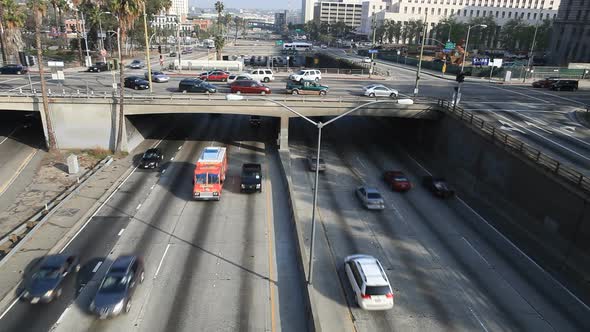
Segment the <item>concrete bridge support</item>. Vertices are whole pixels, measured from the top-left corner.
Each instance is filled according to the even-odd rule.
[[[288,141],[289,119],[291,119],[287,116],[283,116],[281,117],[280,118],[280,127],[278,140],[279,142],[279,150],[283,151],[287,151],[289,150]]]

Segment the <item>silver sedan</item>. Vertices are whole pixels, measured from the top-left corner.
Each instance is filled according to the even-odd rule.
[[[363,93],[365,96],[374,97],[386,97],[397,98],[399,94],[397,90],[389,88],[389,87],[383,85],[377,84],[379,85],[371,85],[364,87],[363,88]]]
[[[152,71],[152,81],[154,82],[161,83],[168,82],[170,79],[170,77],[162,72],[156,71]],[[146,81],[148,78],[148,72],[146,72],[145,75],[144,74]]]
[[[376,188],[361,186],[356,189],[356,195],[359,199],[365,208],[373,210],[383,210],[385,207],[384,200],[382,196]]]

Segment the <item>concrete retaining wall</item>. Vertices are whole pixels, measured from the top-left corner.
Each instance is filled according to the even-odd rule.
[[[548,172],[535,166],[528,161],[504,149],[501,143],[492,141],[470,127],[450,116],[445,116],[439,122],[415,121],[413,128],[409,127],[403,137],[407,138],[405,145],[412,153],[440,175],[444,175],[456,188],[459,195],[530,256],[548,271],[571,288],[583,298],[590,299],[590,241],[590,199],[582,193],[575,190]]]

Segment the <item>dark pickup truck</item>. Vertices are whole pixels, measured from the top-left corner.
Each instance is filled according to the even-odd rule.
[[[262,182],[261,165],[254,163],[247,163],[242,165],[241,179],[240,192],[251,192],[255,191],[262,192]]]

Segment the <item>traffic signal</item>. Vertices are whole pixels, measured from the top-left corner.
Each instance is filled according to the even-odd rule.
[[[24,66],[28,66],[28,62],[27,56],[24,52],[20,51],[18,53],[20,63]]]
[[[462,72],[461,72],[457,74],[456,79],[457,82],[460,83],[464,82],[465,78],[465,74]]]
[[[35,57],[31,55],[27,55],[27,60],[28,66],[32,66],[36,65],[36,59]]]
[[[162,52],[162,50],[161,45],[158,45],[158,53],[161,54]]]

